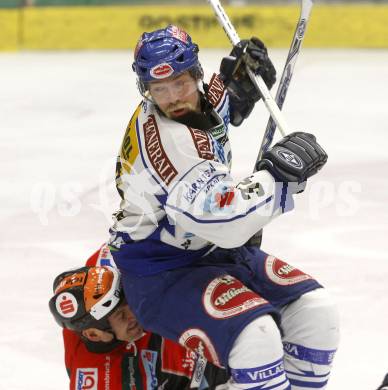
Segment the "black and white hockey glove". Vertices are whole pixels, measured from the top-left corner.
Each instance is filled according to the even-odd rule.
[[[327,161],[328,157],[326,153],[323,149],[316,141],[316,137],[312,134],[301,132],[294,132],[281,140],[270,149],[263,154],[263,158],[257,163],[256,170],[268,170],[274,176],[277,181],[302,183],[315,174],[324,166]]]
[[[384,379],[383,382],[377,390],[388,390],[388,374],[387,374]]]
[[[268,88],[271,88],[276,81],[276,71],[270,59],[269,60],[267,49],[262,41],[255,37],[253,37],[249,40],[243,40],[234,46],[229,56],[223,58],[221,62],[220,71],[220,75],[225,85],[228,86],[233,81],[243,82],[245,79],[251,83],[249,77],[246,72],[246,65],[256,74],[258,74],[262,77]]]
[[[248,40],[243,40],[234,46],[229,56],[223,58],[220,67],[220,76],[228,90],[230,96],[231,114],[231,123],[236,126],[240,125],[244,119],[248,117],[257,101],[261,98],[259,91],[255,87],[246,71],[246,65],[256,74],[258,74],[262,77],[268,88],[272,87],[276,80],[276,71],[271,61],[268,56],[267,50],[262,41],[255,37]]]

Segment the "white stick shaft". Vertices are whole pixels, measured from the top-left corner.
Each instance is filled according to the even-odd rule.
[[[270,114],[283,136],[291,132],[280,110],[272,96],[269,91],[264,81],[259,75],[255,75],[250,69],[247,69],[249,75],[252,81],[259,91],[262,97],[263,101],[267,108]],[[234,45],[238,43],[240,39],[236,31],[229,18],[225,12],[219,0],[208,0],[212,7],[218,19],[232,44]]]
[[[262,96],[263,101],[267,108],[272,118],[276,124],[283,137],[292,132],[289,128],[282,113],[279,108],[263,80],[260,76],[256,75],[249,69],[247,69],[248,74],[256,87],[260,92]]]
[[[219,0],[208,0],[208,1],[212,7],[215,13],[217,18],[222,26],[229,39],[233,46],[240,42],[240,39],[238,34],[221,4]]]

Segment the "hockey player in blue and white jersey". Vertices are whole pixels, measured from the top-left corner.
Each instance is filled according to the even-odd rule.
[[[338,342],[338,318],[335,306],[319,283],[310,276],[254,246],[245,243],[274,218],[293,208],[293,196],[303,191],[306,181],[326,163],[327,156],[313,135],[301,132],[290,134],[272,147],[258,164],[256,172],[237,185],[230,175],[232,157],[228,137],[229,125],[240,125],[260,98],[245,71],[246,63],[255,72],[260,74],[270,88],[275,81],[275,71],[263,43],[255,38],[241,42],[233,48],[231,55],[222,60],[220,77],[215,74],[207,85],[203,81],[203,72],[198,59],[198,48],[186,32],[171,24],[167,28],[143,34],[135,50],[133,68],[138,78],[138,86],[143,98],[128,125],[117,162],[117,188],[122,198],[120,210],[115,214],[115,223],[111,230],[110,246],[114,259],[122,274],[127,301],[143,327],[195,350],[214,363],[229,368],[231,375],[229,389],[325,389]]]

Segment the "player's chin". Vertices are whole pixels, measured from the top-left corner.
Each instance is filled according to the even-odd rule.
[[[191,109],[187,108],[181,108],[181,109],[170,111],[167,112],[167,116],[170,118],[174,119],[175,118],[179,118],[187,114],[192,111]]]
[[[133,341],[137,339],[143,334],[143,330],[141,326],[138,323],[136,326],[131,328],[127,329],[127,341]]]

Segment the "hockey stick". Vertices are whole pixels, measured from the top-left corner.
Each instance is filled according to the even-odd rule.
[[[270,114],[283,136],[291,132],[287,124],[286,123],[282,113],[276,103],[269,91],[265,83],[259,75],[255,75],[247,66],[247,72],[253,83],[260,93],[265,104]],[[232,44],[235,45],[240,41],[238,34],[222,6],[219,0],[208,0],[214,11],[219,21],[227,35]]]
[[[282,109],[290,83],[295,65],[301,46],[304,37],[314,0],[302,0],[300,15],[289,51],[287,59],[277,91],[275,100],[280,110]],[[264,152],[268,150],[272,142],[276,128],[276,122],[270,117],[265,131],[259,153],[255,165],[261,158]]]

